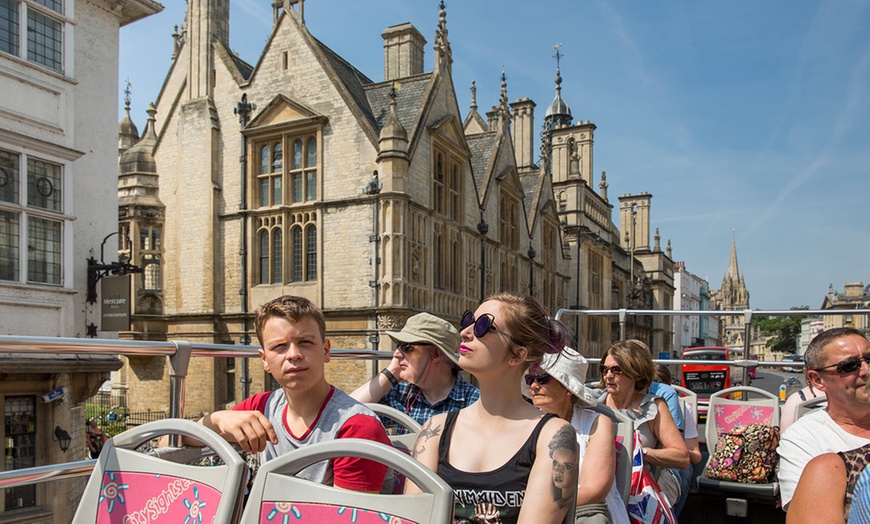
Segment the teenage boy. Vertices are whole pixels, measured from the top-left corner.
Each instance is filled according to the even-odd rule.
[[[372,411],[326,381],[324,373],[325,363],[330,361],[330,342],[326,337],[325,319],[321,311],[307,299],[294,296],[282,296],[263,305],[256,311],[256,333],[261,346],[258,352],[265,369],[281,387],[277,390],[254,395],[230,410],[217,411],[200,419],[200,423],[217,432],[229,442],[238,443],[246,452],[260,452],[261,463],[306,445],[338,438],[362,438],[391,445],[384,428]],[[388,467],[371,461],[357,458],[338,458],[315,464],[301,471],[299,477],[349,490],[379,492]]]

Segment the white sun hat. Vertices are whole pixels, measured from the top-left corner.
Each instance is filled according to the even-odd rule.
[[[577,399],[576,403],[581,406],[590,407],[597,404],[596,400],[584,384],[588,367],[588,362],[585,357],[574,349],[566,346],[559,354],[545,354],[537,367],[543,370],[570,391]],[[528,387],[523,380],[522,384],[524,394],[530,397]]]

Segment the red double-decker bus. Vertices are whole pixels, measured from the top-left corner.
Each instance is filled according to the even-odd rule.
[[[731,352],[728,347],[690,347],[683,350],[682,359],[687,360],[698,361],[698,363],[683,364],[681,370],[681,386],[690,390],[698,395],[698,403],[697,410],[700,418],[705,419],[710,395],[716,392],[730,387],[737,382],[732,375],[732,368],[724,364],[709,364],[704,361],[723,361],[728,360]]]

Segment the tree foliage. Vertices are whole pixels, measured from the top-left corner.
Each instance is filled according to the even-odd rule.
[[[807,316],[803,315],[796,316],[762,316],[753,318],[752,325],[758,328],[763,334],[773,337],[767,342],[767,346],[770,351],[788,353],[794,353],[797,347],[798,341],[801,331],[801,322]],[[789,308],[793,311],[808,310],[808,305]]]

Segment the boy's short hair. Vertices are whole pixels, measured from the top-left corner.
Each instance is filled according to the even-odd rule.
[[[284,295],[262,305],[255,311],[255,320],[256,334],[261,346],[263,346],[262,334],[267,321],[273,318],[281,318],[291,322],[298,322],[305,317],[309,317],[315,320],[318,325],[322,341],[326,341],[326,325],[325,318],[321,310],[309,300],[301,296]]]

